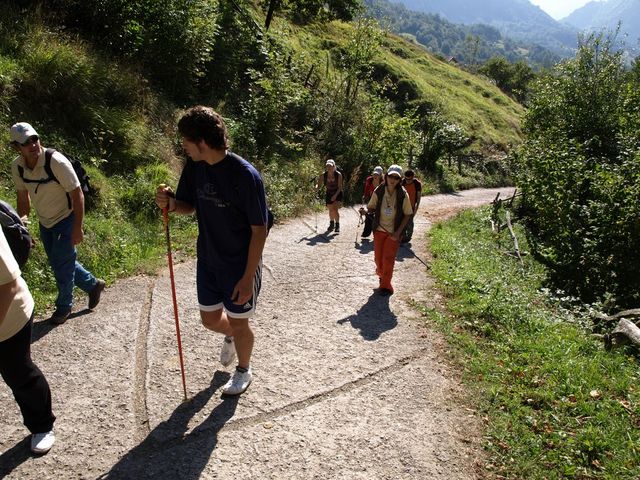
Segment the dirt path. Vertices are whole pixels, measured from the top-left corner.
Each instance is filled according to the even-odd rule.
[[[401,248],[394,281],[397,293],[388,299],[371,294],[377,280],[374,273],[372,243],[355,242],[358,216],[351,207],[341,210],[342,234],[329,236],[315,234],[315,214],[273,228],[264,255],[264,283],[255,320],[254,383],[241,398],[220,398],[220,388],[230,375],[216,362],[221,340],[199,326],[192,260],[175,267],[190,402],[183,403],[168,277],[135,277],[110,286],[97,313],[80,312],[60,328],[38,321],[34,326],[33,356],[51,383],[58,441],[50,454],[35,459],[28,452],[28,440],[17,408],[6,385],[0,382],[0,477],[14,479],[66,478],[181,479],[474,479],[481,452],[480,419],[461,405],[457,375],[442,358],[443,340],[424,326],[408,302],[412,300],[431,302],[437,294],[425,266],[424,234],[434,219],[443,219],[459,209],[489,203],[499,190],[472,190],[458,194],[424,197],[416,225],[413,246]],[[326,228],[326,213],[317,219],[320,230]]]

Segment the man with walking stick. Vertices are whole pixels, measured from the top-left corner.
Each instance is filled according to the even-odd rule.
[[[188,109],[178,123],[178,130],[182,138],[182,145],[189,158],[182,172],[175,196],[170,188],[163,185],[158,187],[155,200],[157,205],[177,214],[189,215],[195,212],[198,222],[199,232],[197,244],[197,271],[196,278],[198,301],[202,323],[208,329],[225,335],[219,361],[225,366],[230,366],[237,354],[238,362],[234,374],[221,391],[226,395],[238,395],[244,392],[253,380],[250,362],[255,337],[249,323],[249,318],[254,314],[261,283],[261,258],[267,234],[268,215],[264,186],[260,175],[250,163],[228,150],[228,141],[225,123],[221,116],[209,107],[197,106]]]

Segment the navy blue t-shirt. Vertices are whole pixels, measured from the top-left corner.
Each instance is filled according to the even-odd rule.
[[[195,207],[199,230],[197,245],[198,260],[213,268],[245,268],[248,256],[248,249],[251,237],[251,226],[267,225],[267,206],[263,181],[255,168],[248,162],[236,154],[229,152],[222,161],[211,166],[203,161],[188,160],[181,175],[176,193],[176,199],[186,202]]]

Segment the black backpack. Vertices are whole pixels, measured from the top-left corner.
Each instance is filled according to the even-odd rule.
[[[65,157],[69,160],[80,183],[80,187],[84,195],[86,202],[90,203],[95,194],[95,190],[89,182],[89,176],[79,160],[66,154]],[[57,151],[48,147],[45,151],[45,162],[44,169],[47,174],[46,178],[36,180],[32,179],[24,179],[24,168],[18,165],[19,174],[24,183],[35,183],[42,184],[54,181],[60,185],[60,181],[56,178],[51,167],[51,157]],[[68,208],[72,208],[71,199],[68,193],[67,194]]]
[[[22,269],[28,258],[33,244],[33,240],[30,234],[13,207],[0,199],[0,222],[4,234],[11,250],[20,268]]]

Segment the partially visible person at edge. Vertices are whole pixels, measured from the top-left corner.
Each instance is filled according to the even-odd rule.
[[[327,232],[331,232],[340,233],[340,222],[339,211],[343,197],[343,176],[337,169],[334,159],[327,159],[325,166],[325,172],[319,177],[316,186],[316,190],[324,186],[326,191],[325,201],[329,214],[330,223]]]
[[[267,234],[268,215],[264,185],[259,173],[248,161],[229,151],[227,132],[223,118],[209,107],[196,106],[187,110],[177,125],[184,150],[189,157],[182,172],[174,197],[171,189],[163,185],[158,187],[155,200],[157,205],[177,214],[188,215],[195,212],[198,224],[196,285],[201,321],[207,329],[225,335],[220,355],[220,362],[225,367],[232,364],[237,354],[238,362],[234,373],[221,391],[226,395],[238,395],[244,392],[252,381],[253,376],[250,363],[255,336],[248,322],[254,313],[261,284],[262,254]]]
[[[391,165],[386,174],[384,184],[377,187],[366,208],[362,207],[360,211],[364,214],[373,212],[374,244],[374,256],[379,283],[378,293],[385,296],[393,294],[394,290],[391,283],[396,255],[400,244],[401,236],[413,212],[408,194],[401,184],[402,176],[402,168],[397,165]]]
[[[50,319],[51,323],[62,324],[67,320],[72,310],[74,284],[88,294],[88,309],[94,309],[98,304],[106,283],[102,280],[98,279],[78,262],[76,246],[83,241],[84,197],[78,178],[69,160],[59,152],[51,154],[50,167],[55,178],[51,178],[45,168],[46,157],[45,148],[41,145],[38,133],[30,124],[22,122],[13,125],[10,130],[11,143],[19,155],[12,163],[12,175],[17,191],[17,213],[24,218],[29,215],[32,202],[39,219],[40,236],[57,284],[58,292],[55,304],[56,308]]]
[[[410,170],[406,170],[404,174],[404,178],[402,182],[402,185],[408,193],[413,212],[407,224],[401,243],[407,243],[411,241],[414,227],[414,219],[417,213],[421,199],[422,191],[422,184],[415,176],[414,171]]]
[[[34,302],[2,230],[0,228],[0,372],[3,379],[10,388],[21,411],[25,425],[31,433],[31,450],[37,454],[47,453],[52,447],[55,441],[53,429],[55,418],[52,412],[51,392],[47,380],[31,359],[30,349],[32,333]]]
[[[372,174],[365,179],[363,196],[362,197],[362,202],[364,205],[368,204],[375,189],[384,182],[383,177],[383,170],[381,166],[376,166],[373,170]],[[372,232],[373,214],[366,214],[364,222],[364,228],[362,234],[362,238],[366,238],[370,236]]]

